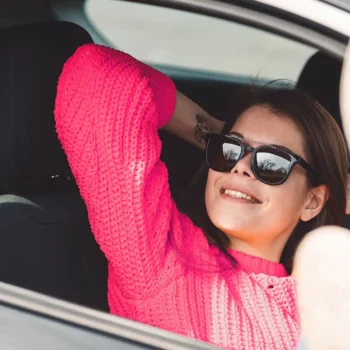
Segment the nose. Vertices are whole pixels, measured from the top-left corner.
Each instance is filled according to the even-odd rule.
[[[244,176],[252,178],[255,178],[251,165],[251,161],[252,153],[248,153],[240,160],[237,163],[233,168],[231,171],[231,174],[235,174],[237,175]]]

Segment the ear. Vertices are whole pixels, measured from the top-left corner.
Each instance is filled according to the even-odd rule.
[[[300,218],[303,221],[309,221],[318,215],[324,206],[327,201],[329,197],[329,191],[326,185],[320,185],[320,186],[310,189],[306,199],[304,208],[302,211]]]

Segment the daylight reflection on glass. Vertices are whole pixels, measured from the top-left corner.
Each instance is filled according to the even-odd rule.
[[[241,147],[242,146],[229,143],[223,143],[222,147],[222,151],[224,159],[228,162],[227,165],[231,165],[234,166],[238,160],[241,152]]]
[[[210,168],[216,171],[223,172],[231,172],[234,168],[239,160],[246,154],[252,152],[251,165],[251,169],[258,180],[270,185],[278,185],[283,183],[288,177],[293,166],[299,163],[298,159],[293,155],[286,151],[282,148],[271,145],[264,145],[257,148],[246,145],[239,140],[230,136],[219,134],[208,134],[206,150],[206,161]]]
[[[257,165],[257,169],[259,173],[259,176],[263,177],[266,180],[273,182],[279,182],[288,172],[291,164],[291,160],[288,154],[281,153],[276,150],[277,155],[271,153],[272,149],[271,148],[267,151],[259,150],[256,155]]]

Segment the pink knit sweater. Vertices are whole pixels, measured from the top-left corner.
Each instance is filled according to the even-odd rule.
[[[59,81],[55,112],[57,131],[88,210],[89,218],[94,235],[109,262],[108,295],[110,310],[114,314],[212,343],[225,348],[236,349],[267,349],[272,350],[295,349],[300,333],[295,291],[295,283],[292,277],[288,277],[282,265],[230,250],[241,266],[233,270],[217,248],[210,245],[201,230],[195,226],[188,217],[178,211],[170,195],[167,169],[160,159],[161,144],[157,131],[165,125],[173,114],[175,106],[175,86],[168,77],[126,54],[106,47],[91,44],[80,47],[66,63]]]

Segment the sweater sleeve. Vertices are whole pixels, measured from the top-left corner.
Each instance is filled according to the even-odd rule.
[[[90,44],[79,48],[66,63],[59,79],[55,110],[56,128],[82,196],[87,206],[90,224],[96,239],[107,258],[114,273],[117,277],[119,287],[130,297],[137,297],[143,290],[155,288],[154,278],[164,266],[167,256],[170,227],[174,214],[179,215],[170,195],[167,169],[159,159],[161,150],[161,142],[158,136],[158,129],[164,126],[173,114],[176,102],[176,90],[174,84],[168,77],[122,52],[98,45]]]

